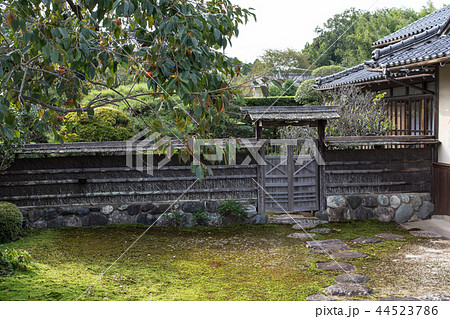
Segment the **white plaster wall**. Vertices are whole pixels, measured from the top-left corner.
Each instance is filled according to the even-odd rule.
[[[450,164],[450,65],[448,64],[439,69],[439,135],[438,137],[442,144],[440,145],[439,150],[439,162],[441,163]]]

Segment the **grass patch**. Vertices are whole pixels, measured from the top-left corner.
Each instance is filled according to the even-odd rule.
[[[196,228],[154,227],[114,266],[104,276],[81,300],[305,300],[308,295],[321,292],[324,288],[334,283],[333,278],[336,274],[315,269],[315,262],[328,260],[327,256],[310,254],[303,241],[285,237],[295,231],[285,225],[235,225],[219,228],[200,227]],[[104,226],[106,227],[29,230],[26,238],[2,247],[25,249],[33,256],[35,266],[28,272],[18,271],[9,277],[0,277],[0,300],[73,300],[78,298],[99,276],[146,228],[139,225]],[[418,239],[409,235],[395,224],[387,224],[374,221],[352,221],[350,222],[330,223],[326,226],[334,230],[328,234],[320,234],[317,239],[340,238],[349,244],[355,237],[370,236],[380,232],[391,232],[403,235],[408,239],[404,242],[386,242],[376,245],[355,245],[353,249],[371,254],[368,259],[353,262],[359,273],[372,272],[383,258],[389,258],[403,246]]]

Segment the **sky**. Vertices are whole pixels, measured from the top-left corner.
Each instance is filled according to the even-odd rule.
[[[257,18],[257,22],[250,21],[247,25],[242,25],[239,30],[240,34],[238,38],[231,39],[233,46],[225,51],[229,57],[236,57],[247,63],[253,62],[256,58],[262,55],[265,49],[283,49],[290,48],[298,50],[302,50],[307,42],[312,42],[315,36],[314,28],[321,26],[332,16],[352,7],[359,9],[373,11],[380,8],[394,7],[401,8],[412,8],[417,11],[427,4],[426,0],[329,0],[237,0],[230,0],[235,4],[245,8],[253,8]],[[434,0],[434,6],[440,10],[446,1]]]

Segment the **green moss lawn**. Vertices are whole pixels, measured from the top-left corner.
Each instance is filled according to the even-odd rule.
[[[236,225],[220,228],[179,228],[153,227],[79,300],[305,300],[308,295],[319,293],[326,287],[335,283],[333,277],[337,274],[316,270],[315,262],[328,259],[324,255],[310,254],[303,241],[285,237],[294,231],[290,226],[278,225]],[[28,230],[23,238],[13,243],[0,246],[26,250],[33,256],[34,266],[27,271],[17,271],[6,277],[0,277],[0,300],[76,300],[145,230],[145,225],[120,225],[89,228],[73,228],[34,230]],[[396,225],[370,221],[350,221],[324,225],[333,230],[330,234],[320,235],[316,239],[340,238],[349,244],[356,237],[373,235],[382,232],[391,232],[405,236],[407,240],[403,242],[386,241],[377,245],[356,245],[351,248],[371,255],[365,260],[352,261],[359,273],[368,275],[373,278],[369,285],[375,287],[379,281],[386,284],[385,273],[380,267],[383,261],[395,257],[404,246],[418,241]]]

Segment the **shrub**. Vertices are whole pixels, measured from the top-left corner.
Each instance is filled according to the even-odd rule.
[[[10,271],[20,268],[25,268],[31,264],[31,258],[30,254],[26,251],[19,251],[15,249],[6,249],[0,252],[0,267],[5,268]]]
[[[243,209],[242,205],[234,200],[228,200],[220,205],[219,208],[219,212],[223,217],[233,215],[240,217],[247,217],[247,212]]]
[[[0,243],[4,243],[6,242],[15,240],[18,234],[22,227],[23,216],[18,207],[12,203],[6,202],[0,202]]]
[[[76,114],[78,113],[71,113],[65,117],[65,127],[60,131],[66,141],[71,142],[86,142],[109,141],[119,141],[128,140],[133,135],[129,117],[122,112],[113,108],[105,107],[99,107],[94,110],[94,115],[90,116],[86,113]]]
[[[274,97],[264,97],[260,98],[256,97],[250,97],[244,98],[245,106],[272,106],[270,105],[279,106],[295,106],[299,104],[295,102],[294,96],[285,96],[281,97],[277,96],[272,96]]]
[[[316,69],[312,71],[311,75],[318,78],[323,77],[324,77],[346,70],[346,68],[341,66],[334,65],[331,65],[327,66],[323,66]]]
[[[200,209],[193,213],[193,218],[194,222],[195,222],[200,225],[207,225],[208,215],[210,214],[206,211],[204,211]]]
[[[339,112],[340,118],[335,120],[329,121],[326,131],[326,136],[376,136],[383,135],[394,128],[387,115],[386,102],[383,100],[384,94],[380,94],[370,91],[366,91],[354,86],[339,88],[333,92],[330,104],[339,105]]]
[[[295,101],[299,103],[301,105],[318,105],[322,102],[323,98],[323,94],[319,91],[314,88],[314,85],[316,85],[316,80],[314,79],[308,79],[310,80],[303,81],[298,88],[295,97]]]

